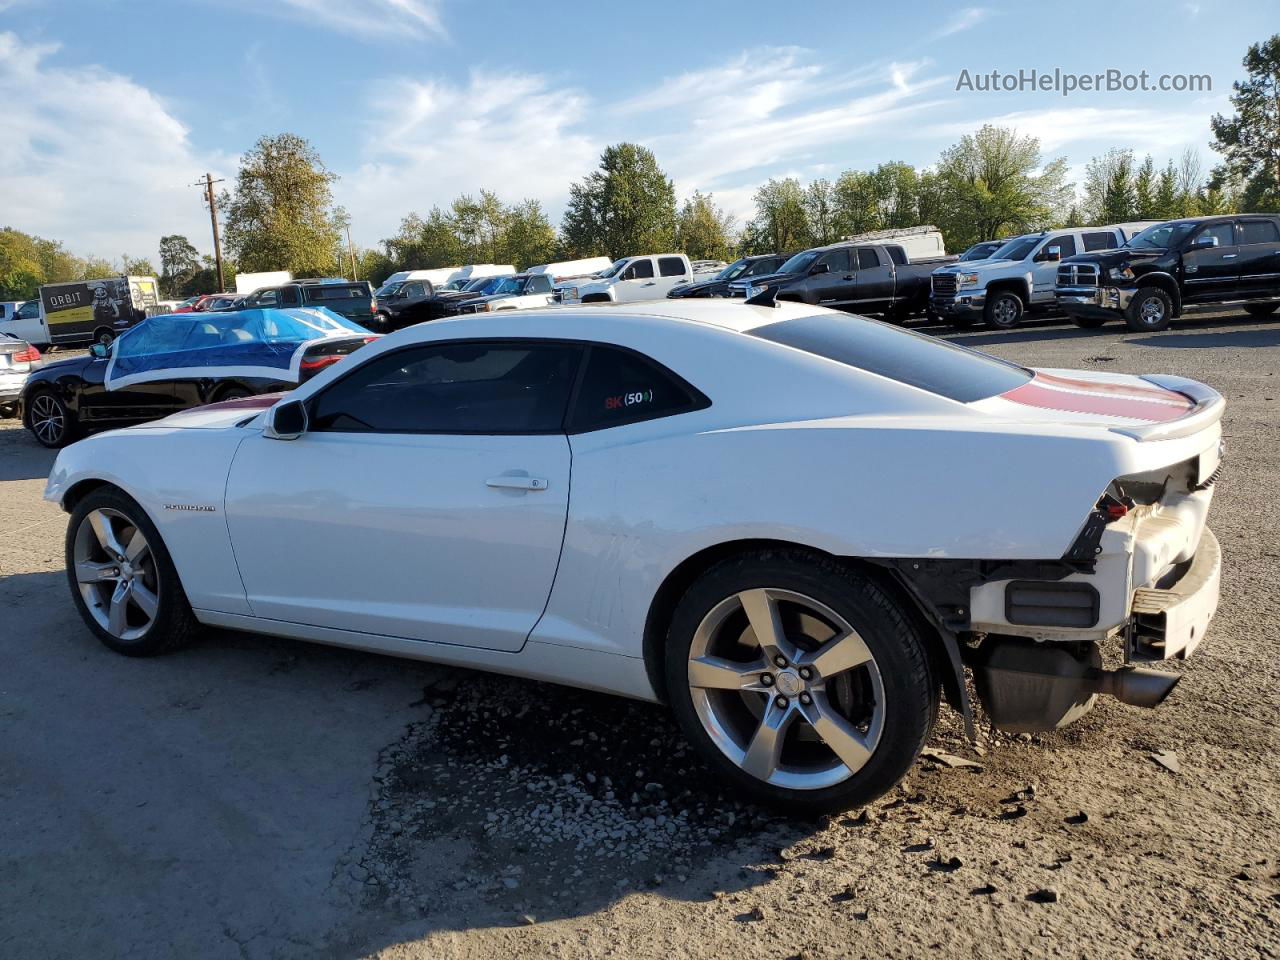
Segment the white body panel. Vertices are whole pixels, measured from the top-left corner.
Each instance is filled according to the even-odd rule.
[[[693,279],[694,274],[688,258],[682,254],[662,254],[627,257],[612,276],[589,280],[567,287],[563,287],[563,303],[580,303],[592,298],[600,298],[619,303],[663,299],[672,288],[679,284],[689,282]],[[683,270],[680,274],[662,276],[659,260],[676,257],[682,261]],[[628,274],[636,269],[636,265],[646,263],[648,275],[633,278]]]
[[[52,342],[43,311],[38,306],[38,301],[30,301],[37,304],[36,308],[28,311],[29,316],[18,317],[19,309],[26,300],[7,304],[11,309],[6,314],[6,318],[0,321],[0,332],[39,347],[46,347]]]
[[[545,273],[551,275],[553,283],[560,283],[567,280],[586,277],[607,269],[611,266],[613,261],[607,257],[602,256],[531,266],[524,272],[532,274],[537,273]]]
[[[1042,409],[998,397],[968,404],[739,331],[827,311],[795,304],[772,309],[717,300],[673,301],[634,310],[580,307],[542,310],[535,328],[524,315],[496,313],[411,327],[362,348],[364,360],[417,343],[479,338],[547,338],[616,344],[653,358],[704,392],[712,404],[696,411],[583,433],[504,437],[309,433],[289,442],[267,438],[243,408],[206,408],[82,441],[60,452],[45,495],[60,502],[81,480],[106,480],[131,494],[158,524],[198,616],[215,623],[554,680],[636,696],[652,695],[643,679],[643,630],[656,592],[671,571],[701,550],[743,540],[785,541],[844,557],[1038,561],[1062,557],[1111,480],[1200,457],[1203,470],[1216,469],[1221,401],[1202,385],[1170,381],[1208,399],[1191,429],[1160,434],[1125,417]],[[1211,490],[1194,504],[1108,531],[1096,580],[1107,618],[1127,612],[1131,590],[1149,583],[1162,566],[1197,549]],[[287,396],[305,400],[352,369],[337,364]],[[1138,378],[1075,372],[1082,381],[1152,388]],[[517,491],[488,483],[503,476],[546,480],[544,488]],[[172,512],[170,504],[213,507],[213,511]]]
[[[289,271],[263,271],[252,273],[238,273],[235,278],[235,293],[240,294],[250,294],[261,288],[279,286],[293,281],[293,274]]]

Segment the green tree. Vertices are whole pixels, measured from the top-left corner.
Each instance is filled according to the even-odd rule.
[[[854,170],[846,170],[838,177],[833,188],[833,231],[835,236],[851,236],[880,228],[880,214],[876,192],[876,185],[871,174]]]
[[[1137,219],[1157,219],[1155,212],[1156,188],[1157,176],[1152,158],[1148,154],[1137,170],[1134,180],[1135,205]]]
[[[798,250],[812,244],[812,234],[805,203],[805,192],[797,179],[789,178],[782,180],[771,179],[754,194],[755,216],[749,225],[744,245],[750,253],[785,252]]]
[[[692,259],[732,259],[734,218],[716,205],[711,195],[695,191],[693,195],[685,201],[679,212],[677,220],[677,247]]]
[[[1217,114],[1211,119],[1213,148],[1224,156],[1226,162],[1214,173],[1213,182],[1219,187],[1232,176],[1244,186],[1241,201],[1246,209],[1256,211],[1280,211],[1280,33],[1265,41],[1251,45],[1242,61],[1248,79],[1235,82],[1230,100],[1235,112],[1230,118]]]
[[[0,299],[23,300],[33,298],[40,284],[45,282],[45,271],[38,248],[38,238],[6,226],[0,230]]]
[[[519,269],[552,261],[556,257],[557,241],[555,230],[540,203],[535,199],[526,199],[504,211],[504,228],[495,263],[512,263]]]
[[[338,178],[325,168],[318,154],[307,140],[287,132],[274,136],[263,136],[242,159],[232,194],[221,199],[226,215],[226,244],[241,269],[247,271],[288,270],[301,277],[332,273],[339,239],[332,209],[332,183]]]
[[[937,165],[938,197],[934,222],[943,230],[948,246],[959,250],[975,242],[1045,227],[1060,219],[1071,201],[1072,189],[1066,181],[1066,159],[1061,157],[1043,165],[1038,140],[1032,137],[1021,137],[1012,129],[986,125],[943,152]]]
[[[131,257],[126,254],[122,259],[123,273],[130,276],[157,276],[155,268],[148,258],[135,258]]]
[[[159,282],[161,289],[166,296],[175,298],[181,295],[181,291],[200,267],[200,258],[197,250],[184,235],[167,235],[160,238],[159,249],[161,268]]]
[[[817,244],[828,244],[837,240],[835,188],[831,182],[820,177],[809,184],[804,196],[804,206],[812,241]]]
[[[1113,148],[1101,157],[1094,157],[1086,167],[1084,211],[1090,223],[1097,225],[1127,222],[1137,218],[1137,197],[1135,183],[1133,151],[1128,149]]]
[[[1160,173],[1156,185],[1150,216],[1154,219],[1172,219],[1180,216],[1177,183],[1177,173],[1171,159]]]
[[[562,223],[562,235],[566,249],[577,256],[602,255],[619,257],[631,254],[669,250],[674,245],[676,229],[676,203],[673,183],[661,169],[652,151],[635,144],[619,143],[606,148],[601,156],[599,167],[580,182],[571,185],[569,200]]]
[[[84,260],[80,275],[77,279],[87,280],[108,278],[120,275],[120,270],[109,261],[99,257],[89,257]]]

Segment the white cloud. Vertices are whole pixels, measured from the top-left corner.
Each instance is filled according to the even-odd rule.
[[[293,16],[340,31],[372,35],[386,35],[420,37],[432,35],[444,36],[446,32],[440,14],[438,0],[270,0],[274,5]]]
[[[0,33],[0,102],[5,103],[4,137],[0,139],[0,197],[4,197],[3,224],[64,242],[73,252],[117,259],[124,253],[155,258],[159,238],[164,233],[184,233],[201,249],[209,248],[207,212],[193,183],[198,175],[232,169],[234,157],[198,152],[189,141],[188,130],[155,94],[125,77],[96,67],[61,67],[50,62],[58,47],[25,44],[12,33]]]
[[[978,7],[967,7],[956,11],[948,21],[932,35],[932,39],[942,39],[972,28],[989,17],[993,13],[990,9]]]
[[[1044,152],[1053,152],[1073,143],[1106,142],[1133,148],[1138,151],[1178,152],[1184,145],[1205,143],[1209,109],[1205,106],[1192,111],[1157,108],[1105,107],[1067,107],[1045,110],[1012,112],[983,118],[959,119],[921,129],[921,135],[955,137],[970,133],[985,124],[1015,128],[1021,134],[1037,137]]]

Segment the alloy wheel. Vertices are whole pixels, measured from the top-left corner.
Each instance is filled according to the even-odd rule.
[[[746,589],[720,602],[701,620],[689,649],[688,678],[693,706],[705,730],[720,751],[742,770],[765,783],[789,789],[816,790],[839,784],[858,772],[874,754],[883,731],[885,712],[883,681],[874,656],[858,632],[829,607],[803,594],[777,588]]]
[[[66,428],[66,411],[62,404],[51,394],[43,393],[32,400],[30,417],[31,429],[43,443],[52,446],[60,442]]]
[[[1006,297],[998,300],[993,307],[992,316],[993,322],[1000,327],[1008,327],[1014,325],[1018,319],[1018,310],[1015,301],[1010,298]]]
[[[1158,325],[1163,321],[1165,313],[1163,301],[1158,297],[1152,296],[1143,301],[1140,306],[1140,317],[1143,325]]]
[[[124,513],[104,507],[86,513],[76,533],[73,552],[74,572],[78,588],[87,610],[101,628],[119,640],[135,640],[143,636],[155,621],[159,606],[159,583],[153,553],[142,530]]]

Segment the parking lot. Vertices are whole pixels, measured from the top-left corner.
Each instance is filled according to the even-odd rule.
[[[1057,735],[1007,737],[980,723],[977,750],[963,738],[956,715],[945,712],[933,748],[896,792],[863,810],[814,822],[789,820],[720,795],[661,709],[556,687],[233,632],[210,634],[194,648],[150,661],[110,653],[84,629],[69,600],[63,568],[64,514],[40,497],[53,457],[12,420],[0,421],[0,879],[0,956],[385,957],[862,957],[960,955],[1275,957],[1280,939],[1280,543],[1280,324],[1227,313],[1195,318],[1160,334],[1130,334],[1117,324],[1090,331],[1055,323],[948,335],[957,341],[1028,365],[1175,374],[1205,381],[1226,396],[1227,464],[1210,519],[1226,555],[1222,600],[1210,637],[1185,666],[1186,678],[1163,707],[1146,712],[1104,699],[1087,719]],[[933,495],[948,497],[948,464],[938,463]]]

